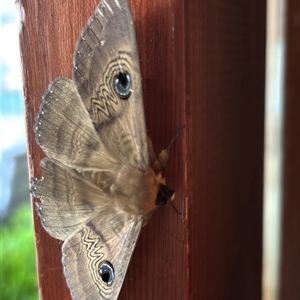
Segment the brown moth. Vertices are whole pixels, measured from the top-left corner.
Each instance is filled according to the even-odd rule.
[[[133,21],[127,0],[101,0],[96,9],[95,14],[90,18],[77,43],[73,61],[72,80],[60,77],[54,80],[45,94],[34,126],[36,140],[47,156],[40,164],[43,171],[42,179],[33,179],[31,183],[33,196],[40,198],[38,210],[43,226],[51,236],[64,241],[62,248],[62,261],[65,276],[73,299],[117,299],[124,279],[127,268],[141,228],[146,224],[155,208],[172,200],[174,196],[172,191],[167,188],[161,173],[168,159],[168,150],[163,150],[157,160],[154,154],[151,142],[147,137],[145,124],[140,69]]]

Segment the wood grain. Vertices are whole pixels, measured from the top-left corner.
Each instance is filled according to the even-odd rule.
[[[176,191],[176,199],[174,204],[181,214],[177,214],[170,205],[156,212],[147,227],[143,229],[131,262],[119,299],[179,300],[186,299],[259,299],[261,286],[262,179],[263,169],[264,61],[265,37],[265,1],[255,0],[245,2],[214,0],[209,1],[157,0],[148,1],[130,0],[137,33],[143,82],[147,127],[157,152],[166,147],[180,125],[187,124],[186,130],[173,146],[166,174],[168,185]],[[22,28],[20,32],[28,140],[30,176],[41,177],[39,162],[44,155],[34,141],[33,129],[34,117],[49,82],[58,76],[71,77],[72,56],[77,38],[97,4],[97,0],[46,0],[40,1],[20,0],[25,15]],[[48,235],[41,226],[33,208],[36,242],[40,299],[71,299],[62,273],[61,256],[61,243]]]
[[[188,200],[189,210],[188,214],[189,242],[189,275],[190,299],[260,299],[261,290],[262,208],[264,102],[264,89],[265,5],[264,1],[194,1],[187,6],[186,87],[187,146],[188,186]]]

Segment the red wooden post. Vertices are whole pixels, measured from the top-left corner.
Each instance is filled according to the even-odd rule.
[[[186,124],[186,130],[173,146],[166,174],[168,185],[176,191],[175,207],[182,213],[178,215],[170,205],[156,211],[147,227],[143,229],[135,251],[119,299],[153,299],[157,300],[174,299],[259,299],[261,291],[261,254],[263,146],[265,22],[265,2],[260,0],[242,2],[217,0],[206,1],[160,0],[145,1],[139,0],[130,0],[136,28],[142,72],[147,127],[157,152],[166,147],[179,126]],[[29,163],[31,176],[41,177],[41,171],[38,165],[43,154],[34,141],[33,127],[34,117],[49,82],[57,76],[70,77],[73,53],[76,41],[97,4],[97,0],[82,1],[78,0],[49,1],[20,0],[25,15],[21,32],[21,41],[28,140]],[[61,243],[51,237],[43,230],[34,209],[34,218],[40,293],[41,299],[71,299],[62,273],[61,256]]]

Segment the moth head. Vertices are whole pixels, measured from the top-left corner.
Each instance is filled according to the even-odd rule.
[[[169,155],[168,150],[162,150],[160,154],[159,155],[158,160],[155,156],[153,149],[152,143],[150,139],[148,139],[149,143],[150,161],[152,157],[151,169],[154,175],[156,182],[158,185],[158,190],[155,202],[156,206],[161,206],[165,205],[174,200],[175,196],[175,194],[173,190],[169,189],[166,185],[165,179],[162,174],[168,160]]]
[[[169,203],[174,200],[175,196],[175,195],[174,191],[173,191],[167,187],[164,183],[160,183],[159,186],[155,202],[155,206],[153,210],[152,210],[143,217],[143,227],[147,225],[153,213],[159,206],[163,206],[168,204]],[[160,182],[164,182],[164,179],[162,179],[161,174],[160,172],[159,176],[160,175],[162,181]]]
[[[174,200],[175,195],[173,190],[169,189],[166,185],[162,184],[160,184],[159,189],[157,194],[156,203],[157,206],[161,206],[165,205]]]

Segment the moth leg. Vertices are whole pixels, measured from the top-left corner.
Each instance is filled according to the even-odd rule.
[[[161,170],[164,169],[167,163],[169,157],[169,153],[168,149],[165,149],[161,151],[158,157],[158,161],[160,162],[161,166]]]
[[[149,136],[148,137],[148,147],[149,157],[150,165],[152,165],[152,163],[156,160],[156,156],[154,152],[153,144]]]
[[[153,212],[152,210],[151,212],[144,216],[143,218],[143,222],[142,226],[145,227],[149,222],[152,216]]]
[[[169,150],[174,142],[186,126],[184,125],[185,126],[181,126],[167,148],[161,151],[157,159],[154,153],[153,146],[153,145],[149,137],[148,138],[148,142],[149,156],[151,164],[151,167],[155,174],[157,174],[161,172],[165,167],[168,161],[169,155]]]
[[[156,175],[162,171],[165,167],[167,163],[169,155],[168,150],[166,149],[161,151],[161,152],[158,157],[158,158],[156,157],[151,139],[148,136],[148,147],[150,164],[152,169]]]
[[[165,149],[161,151],[158,157],[153,161],[152,162],[151,167],[155,174],[157,174],[161,172],[165,167],[167,163],[169,157],[169,153],[168,153],[167,149]]]
[[[153,144],[150,138],[148,136],[148,145],[149,159],[151,167],[155,174],[157,174],[161,172],[164,168],[166,165],[168,158],[168,151],[163,149],[159,155],[158,160],[154,152]]]

